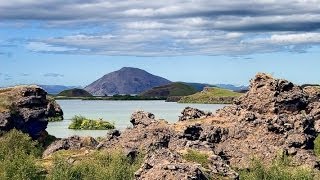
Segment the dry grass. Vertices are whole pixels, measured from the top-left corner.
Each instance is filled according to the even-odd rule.
[[[0,112],[5,112],[9,110],[10,110],[11,100],[12,100],[12,96],[8,95],[11,93],[7,93],[10,91],[3,91],[1,92],[0,93]],[[0,91],[2,90],[1,88]]]
[[[10,110],[10,107],[14,98],[15,95],[14,94],[12,90],[14,89],[12,88],[2,88],[4,89],[0,89],[0,113],[2,112],[6,112]]]

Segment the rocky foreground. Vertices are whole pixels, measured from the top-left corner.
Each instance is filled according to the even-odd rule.
[[[292,165],[305,167],[318,170],[320,166],[319,161],[313,151],[313,142],[320,131],[320,90],[314,87],[303,88],[285,80],[273,78],[266,74],[257,74],[255,78],[251,80],[250,89],[247,93],[239,98],[232,105],[219,110],[214,114],[206,113],[196,109],[186,108],[182,113],[179,122],[170,124],[163,120],[156,120],[154,114],[141,111],[135,112],[131,118],[132,127],[121,132],[113,130],[102,142],[98,142],[91,138],[72,137],[54,142],[44,153],[45,158],[54,152],[63,149],[78,149],[82,148],[106,150],[119,149],[127,152],[128,156],[134,157],[139,153],[146,153],[143,164],[135,174],[135,179],[205,179],[209,177],[218,178],[225,177],[229,179],[238,179],[239,175],[235,170],[248,168],[253,158],[261,160],[263,164],[270,164],[276,157],[285,155],[292,158]],[[208,165],[205,167],[199,164],[186,161],[182,154],[191,149],[208,155]]]
[[[110,132],[102,141],[89,137],[81,137],[75,136],[55,141],[43,152],[43,159],[49,159],[56,151],[65,150],[108,151],[120,150],[126,153],[132,160],[140,154],[146,155],[139,170],[135,171],[135,179],[209,179],[209,177],[213,179],[239,179],[238,170],[249,168],[253,159],[259,159],[264,165],[268,165],[276,158],[280,156],[290,156],[292,166],[300,166],[318,171],[320,167],[319,160],[313,151],[315,139],[320,132],[320,90],[316,87],[301,87],[282,79],[276,79],[266,74],[258,74],[250,83],[250,91],[235,100],[233,104],[222,109],[213,114],[194,109],[189,107],[183,110],[182,115],[177,123],[171,124],[163,120],[157,120],[152,113],[141,111],[133,113],[130,120],[133,128],[128,128],[122,132],[115,130]],[[27,89],[19,96],[23,101],[17,101],[15,107],[19,107],[18,112],[14,114],[6,112],[0,113],[1,130],[8,129],[14,127],[23,130],[33,136],[39,134],[40,130],[35,133],[27,129],[38,127],[43,131],[46,124],[45,117],[50,114],[51,105],[45,98],[45,93],[40,89]],[[186,160],[185,155],[190,150],[207,155],[206,164],[200,164]],[[71,158],[69,163],[76,163]],[[32,124],[39,124],[42,126],[34,126]],[[13,116],[18,118],[11,120]]]

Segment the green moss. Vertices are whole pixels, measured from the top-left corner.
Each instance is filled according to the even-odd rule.
[[[314,141],[314,152],[320,159],[320,135],[318,135],[316,139]]]
[[[286,157],[283,158],[278,158],[272,162],[273,163],[269,166],[264,165],[258,160],[253,160],[250,169],[246,170],[242,170],[239,172],[240,176],[240,179],[251,180],[313,180],[315,175],[315,173],[310,169],[305,168],[301,167],[290,166],[290,162],[291,162],[290,158]]]
[[[181,103],[195,103],[212,104],[219,103],[223,104],[227,104],[232,103],[233,99],[243,94],[220,88],[208,88],[205,90],[192,95],[186,96],[179,100],[178,102]]]
[[[194,150],[189,149],[188,148],[187,153],[186,153],[182,155],[184,159],[188,161],[197,163],[201,164],[204,168],[208,168],[209,161],[208,158],[209,156],[208,155]]]
[[[80,180],[85,179],[90,180],[111,179],[113,180],[134,179],[134,172],[136,172],[140,166],[142,162],[143,156],[141,155],[133,160],[127,157],[121,152],[117,151],[113,152],[97,152],[87,157],[72,164],[68,163],[67,160],[68,158],[60,156],[59,155],[55,157],[52,169],[48,176],[48,180]]]
[[[111,122],[100,120],[94,120],[88,119],[82,116],[74,116],[72,119],[72,123],[70,124],[68,128],[71,129],[91,130],[102,130],[113,129],[115,128],[114,124],[109,123]]]

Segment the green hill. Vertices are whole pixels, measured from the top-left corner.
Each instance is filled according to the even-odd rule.
[[[192,95],[186,96],[182,98],[177,102],[182,103],[194,103],[213,104],[227,104],[232,103],[233,99],[243,94],[241,93],[240,93],[225,89],[213,87],[208,87],[203,90],[203,91],[196,93]]]
[[[197,90],[191,86],[183,83],[178,82],[174,82],[166,85],[155,87],[140,94],[140,96],[147,97],[163,97],[180,96],[185,96],[193,94],[197,92]]]
[[[91,94],[85,90],[76,88],[73,89],[65,90],[59,93],[57,96],[70,97],[90,97],[93,95]]]

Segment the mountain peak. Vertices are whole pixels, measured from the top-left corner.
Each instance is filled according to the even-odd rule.
[[[164,78],[151,74],[144,70],[138,68],[130,67],[124,67],[119,70],[109,73],[87,86],[85,89],[92,94],[97,95],[106,95],[121,94],[138,94],[154,87],[168,84],[171,82]]]
[[[143,70],[138,68],[132,67],[123,67],[118,71],[131,70],[138,70],[145,71]]]

